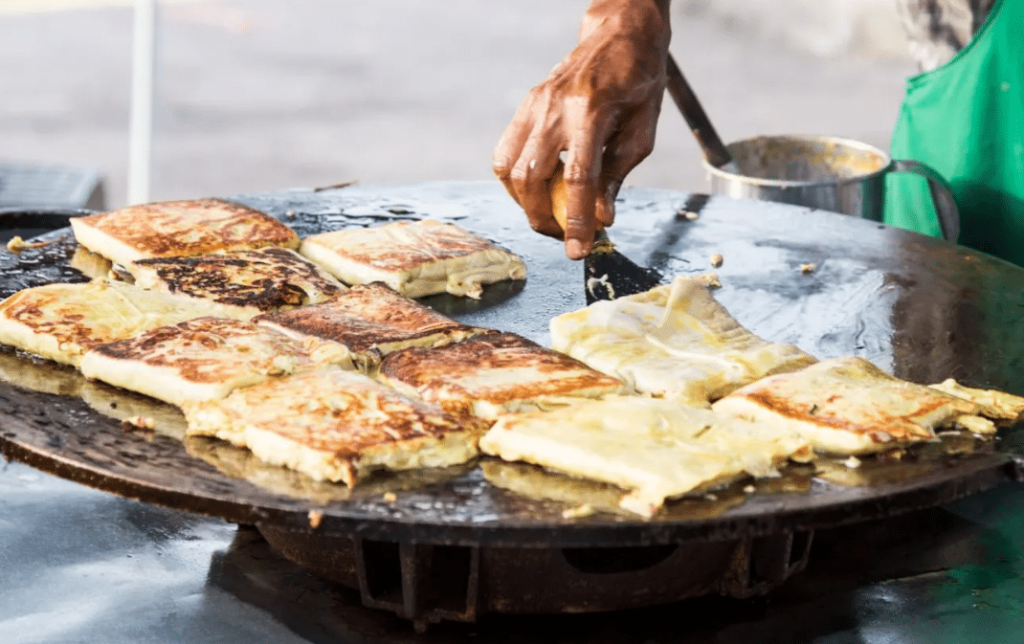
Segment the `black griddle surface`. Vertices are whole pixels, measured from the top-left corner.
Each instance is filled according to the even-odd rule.
[[[847,487],[797,474],[786,478],[798,492],[757,493],[739,498],[737,490],[671,504],[666,513],[650,521],[608,514],[566,519],[566,503],[531,499],[489,483],[487,460],[458,468],[377,477],[353,489],[311,482],[298,474],[257,464],[247,453],[218,442],[128,431],[112,417],[138,407],[179,429],[181,416],[171,407],[83,380],[74,370],[0,351],[0,372],[26,385],[0,384],[0,448],[6,456],[69,479],[132,498],[223,517],[235,522],[308,530],[312,512],[319,532],[397,541],[537,547],[627,546],[700,539],[723,539],[851,523],[935,505],[1020,477],[1024,439],[1018,430],[1005,430],[996,444],[972,444],[964,453],[885,463],[875,485]],[[967,249],[850,217],[784,205],[634,188],[623,193],[614,231],[616,243],[628,256],[670,275],[708,271],[712,254],[724,255],[718,298],[742,324],[763,337],[795,344],[820,358],[859,354],[898,376],[923,384],[954,377],[964,384],[1024,393],[1024,269]],[[296,190],[231,198],[276,216],[303,235],[348,226],[362,226],[427,216],[452,221],[501,243],[527,259],[529,280],[489,286],[480,302],[441,295],[422,301],[467,323],[515,332],[546,344],[549,318],[584,305],[581,266],[564,258],[560,243],[537,236],[498,184],[473,182],[350,188],[334,191]],[[75,248],[69,229],[44,235],[55,244],[17,256],[0,253],[0,296],[41,283],[82,279],[66,262]],[[700,206],[695,222],[678,213]],[[801,264],[817,263],[815,272],[802,273]]]

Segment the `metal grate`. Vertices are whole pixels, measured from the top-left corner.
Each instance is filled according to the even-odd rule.
[[[0,208],[18,207],[104,210],[105,200],[102,178],[95,170],[66,166],[50,166],[0,162]]]

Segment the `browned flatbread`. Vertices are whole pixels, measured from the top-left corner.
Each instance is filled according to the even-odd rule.
[[[482,285],[509,279],[526,279],[526,266],[522,259],[513,253],[456,225],[429,220],[412,222],[398,222],[370,228],[351,228],[311,236],[303,240],[300,252],[346,283],[353,285],[381,281],[405,296],[416,297],[445,292],[477,298],[481,297]]]
[[[373,283],[353,287],[327,303],[261,316],[255,319],[258,323],[292,330],[335,341],[347,346],[358,365],[364,370],[373,370],[383,356],[397,350],[412,346],[435,347],[487,332],[483,329],[463,325],[401,295],[382,283]]]
[[[277,246],[253,250],[241,250],[187,257],[164,257],[139,260],[131,263],[127,268],[134,278],[136,285],[192,298],[207,299],[244,310],[252,315],[294,308],[326,301],[342,293],[346,288],[332,276],[291,250]]]
[[[765,424],[789,428],[810,440],[816,451],[844,455],[877,452],[923,441],[935,440],[935,429],[941,427],[963,427],[979,433],[993,433],[995,427],[985,418],[982,406],[935,389],[901,380],[885,373],[866,360],[858,357],[843,357],[824,361],[797,372],[773,375],[741,388],[713,404],[713,410]]]
[[[56,283],[19,291],[0,303],[0,342],[63,363],[78,366],[84,353],[93,346],[129,337],[150,329],[203,316],[232,316],[234,312],[213,302],[205,301],[183,301],[165,294],[117,281],[96,280],[92,282],[72,284]]]
[[[545,348],[515,334],[494,332],[438,348],[412,348],[393,353],[385,358],[380,367],[380,380],[405,392],[417,395],[454,413],[476,415],[491,419],[502,413],[534,408],[543,404],[543,400],[560,397],[596,398],[621,391],[622,385],[618,380],[594,370],[568,356]]]
[[[248,448],[264,462],[283,465],[304,473],[316,480],[342,481],[350,486],[370,471],[381,469],[402,470],[426,467],[443,467],[465,462],[477,454],[477,441],[487,424],[473,419],[460,419],[444,413],[435,406],[403,396],[363,375],[338,369],[298,373],[287,378],[237,390],[221,401],[188,404],[184,406],[191,436],[214,436]]]
[[[226,250],[262,248],[269,245],[295,249],[301,244],[297,234],[282,223],[266,214],[248,207],[218,199],[184,200],[130,206],[110,212],[71,219],[71,225],[78,244],[123,266],[137,260],[156,257],[191,256]]]
[[[268,328],[249,322],[227,319],[205,317],[154,329],[126,339],[94,347],[83,357],[80,367],[85,376],[178,405],[188,402],[223,398],[235,389],[260,383],[299,371],[330,365],[352,366],[348,351],[340,344],[307,335]]]

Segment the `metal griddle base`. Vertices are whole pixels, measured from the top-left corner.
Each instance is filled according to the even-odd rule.
[[[492,484],[476,464],[450,470],[384,477],[352,490],[312,485],[287,471],[254,464],[239,449],[127,432],[108,414],[117,406],[147,402],[115,391],[99,392],[65,369],[61,393],[90,390],[89,400],[0,384],[0,449],[7,457],[75,481],[133,498],[255,525],[279,534],[310,534],[310,512],[323,513],[314,535],[384,542],[474,548],[630,548],[694,541],[717,542],[794,534],[926,508],[1021,478],[1021,431],[1007,431],[1000,442],[969,453],[895,464],[870,487],[849,487],[814,479],[805,491],[756,494],[733,506],[705,499],[677,502],[652,522],[606,514],[578,519],[564,517],[565,503],[529,498]],[[1024,343],[1018,325],[1024,315],[1024,270],[973,251],[852,218],[788,206],[649,190],[630,190],[621,199],[614,238],[625,253],[670,275],[705,271],[711,254],[725,256],[718,297],[741,323],[762,336],[793,343],[822,358],[859,354],[901,377],[928,383],[954,376],[963,383],[1023,393]],[[500,187],[489,183],[450,183],[320,192],[299,190],[235,198],[283,219],[303,235],[339,227],[426,216],[450,220],[497,240],[525,257],[531,270],[529,280],[489,287],[480,302],[436,295],[425,302],[465,322],[515,332],[545,343],[548,318],[584,305],[579,266],[564,259],[559,243],[538,238]],[[66,229],[49,235],[57,244],[0,260],[0,288],[8,293],[30,285],[77,277],[66,265],[74,246]],[[22,361],[16,371],[50,369],[54,367]],[[819,270],[807,276],[798,269],[804,263],[816,263]],[[696,222],[678,213],[700,209]]]

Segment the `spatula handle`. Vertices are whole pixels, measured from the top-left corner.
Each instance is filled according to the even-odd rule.
[[[716,132],[707,115],[696,96],[670,52],[667,57],[667,90],[685,119],[702,150],[708,162],[715,167],[724,167],[732,161],[730,154]]]

